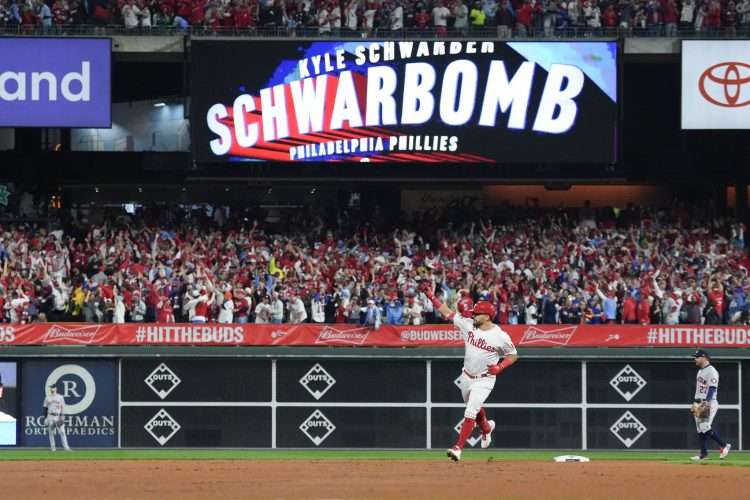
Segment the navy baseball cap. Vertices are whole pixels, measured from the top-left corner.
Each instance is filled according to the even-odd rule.
[[[708,358],[710,357],[708,353],[704,350],[701,349],[697,349],[694,354],[693,357],[693,358],[704,357]]]

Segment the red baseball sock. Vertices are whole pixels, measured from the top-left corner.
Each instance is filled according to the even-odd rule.
[[[476,418],[476,422],[480,429],[483,434],[486,434],[490,432],[490,425],[489,425],[485,410],[484,408],[481,408],[478,413]]]
[[[466,417],[463,421],[459,437],[455,444],[458,448],[463,449],[466,441],[471,434],[475,426],[476,420]]]

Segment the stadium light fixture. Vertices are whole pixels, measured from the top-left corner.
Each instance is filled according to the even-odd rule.
[[[165,102],[157,102],[153,104],[153,106],[158,108],[167,106]]]

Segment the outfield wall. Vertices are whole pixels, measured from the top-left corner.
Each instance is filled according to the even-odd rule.
[[[81,447],[428,448],[445,448],[454,441],[464,408],[456,382],[461,370],[461,349],[261,348],[96,348],[30,347],[0,350],[0,362],[18,364],[17,412],[19,446],[47,446],[47,437],[40,415],[45,386],[54,382],[67,400],[71,445]],[[493,446],[503,448],[626,449],[693,449],[698,446],[693,420],[687,411],[694,391],[695,369],[687,349],[578,349],[528,348],[519,350],[521,361],[497,379],[496,387],[486,405],[489,416],[499,422]],[[738,449],[748,445],[742,429],[748,426],[748,412],[743,413],[743,400],[748,400],[750,366],[745,349],[725,349],[714,353],[721,376],[719,395],[721,407],[714,426]],[[471,439],[468,446],[478,446],[478,439]]]

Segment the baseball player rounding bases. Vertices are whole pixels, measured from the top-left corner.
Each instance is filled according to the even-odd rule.
[[[64,416],[65,402],[63,397],[57,393],[55,385],[50,385],[50,395],[46,396],[43,405],[45,419],[45,423],[47,427],[51,450],[56,451],[55,439],[54,434],[56,429],[60,436],[61,444],[66,451],[71,451],[67,441],[64,423]]]
[[[489,301],[478,301],[472,308],[457,314],[448,307],[435,298],[432,288],[425,286],[424,291],[433,304],[435,309],[448,319],[461,331],[465,346],[464,366],[459,381],[463,399],[466,403],[466,407],[460,433],[455,445],[447,450],[448,457],[455,461],[459,461],[465,443],[477,424],[482,432],[481,447],[488,448],[491,442],[491,434],[495,427],[495,421],[487,419],[486,412],[482,407],[495,385],[496,376],[518,360],[516,349],[507,333],[491,322],[496,315],[495,307]]]
[[[695,363],[699,368],[696,378],[696,388],[694,398],[694,403],[691,410],[695,419],[696,426],[701,445],[701,450],[699,455],[692,457],[692,460],[700,461],[706,459],[708,455],[707,442],[709,437],[720,446],[720,458],[724,459],[731,449],[731,444],[724,442],[716,431],[712,430],[712,423],[719,407],[717,395],[719,380],[719,373],[713,365],[707,352],[699,349],[694,354]]]

